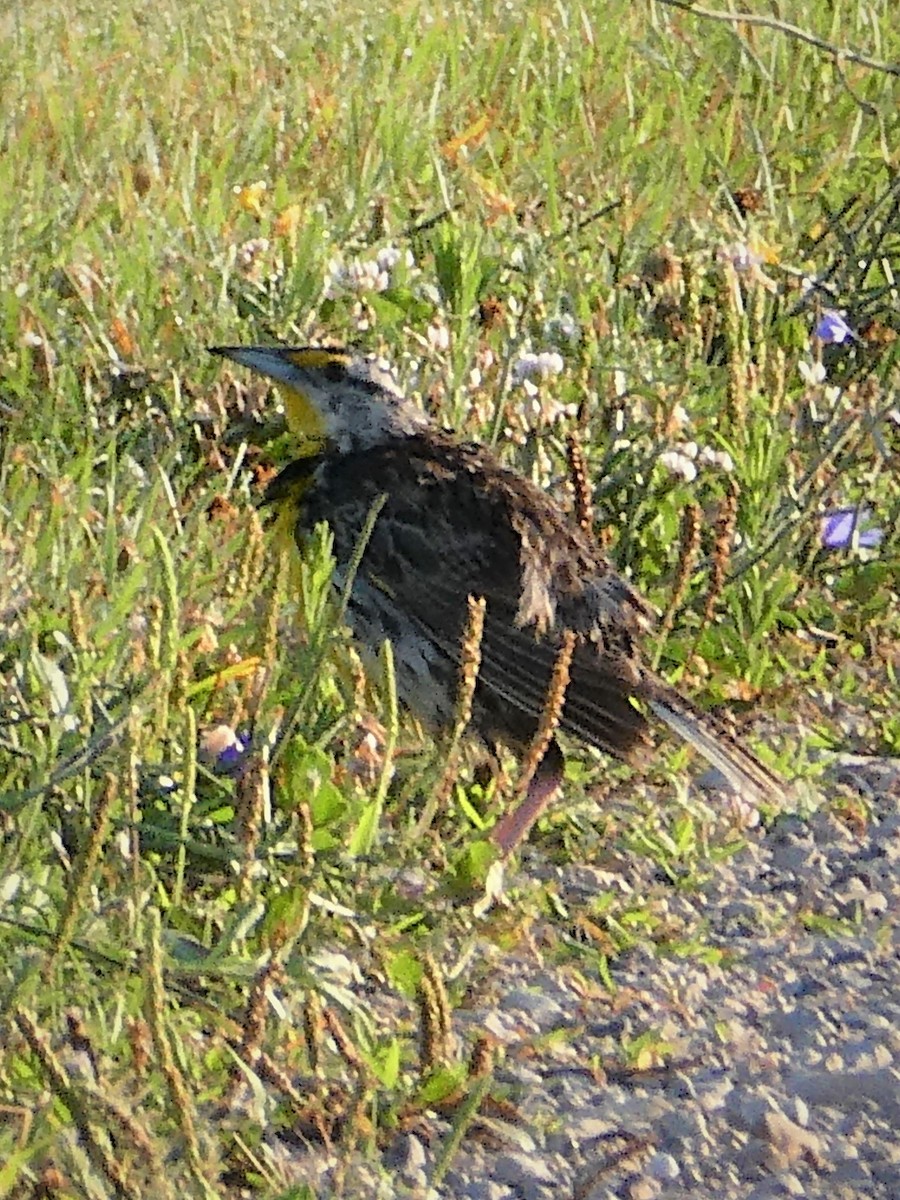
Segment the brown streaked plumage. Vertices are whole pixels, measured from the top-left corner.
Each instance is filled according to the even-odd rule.
[[[486,599],[479,674],[473,698],[471,726],[488,744],[501,743],[522,755],[537,731],[565,629],[573,631],[575,643],[559,728],[632,764],[644,761],[650,745],[647,709],[695,747],[749,800],[757,803],[778,796],[782,783],[758,759],[642,663],[641,640],[651,628],[653,612],[636,590],[617,574],[588,537],[551,498],[525,478],[504,468],[485,447],[461,442],[435,426],[368,360],[322,349],[237,347],[213,350],[275,378],[285,397],[288,421],[298,439],[301,457],[272,481],[266,499],[297,505],[297,539],[317,522],[326,520],[333,530],[338,582],[356,547],[373,504],[385,497],[351,588],[347,620],[362,647],[376,653],[385,637],[391,639],[400,698],[421,720],[438,729],[452,726],[470,595]],[[493,834],[505,854],[522,840],[561,782],[563,757],[554,739],[519,810],[500,821]]]

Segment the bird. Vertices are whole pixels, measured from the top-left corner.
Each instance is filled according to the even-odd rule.
[[[269,483],[262,502],[276,507],[300,548],[319,522],[332,528],[336,586],[342,589],[367,526],[371,526],[349,590],[346,619],[364,661],[373,661],[385,640],[391,640],[398,698],[427,727],[439,734],[453,728],[473,600],[483,604],[479,652],[468,731],[493,751],[503,746],[521,758],[537,747],[540,756],[521,802],[499,819],[490,833],[504,860],[526,839],[534,823],[561,790],[565,757],[556,736],[559,731],[626,763],[647,767],[655,718],[703,755],[747,803],[757,807],[783,799],[783,781],[713,717],[688,700],[647,664],[642,649],[653,629],[654,607],[609,562],[591,536],[544,489],[502,463],[490,449],[443,429],[401,390],[384,360],[331,346],[212,346],[209,351],[272,380],[281,396],[296,455]],[[552,723],[543,726],[554,679],[564,685]]]

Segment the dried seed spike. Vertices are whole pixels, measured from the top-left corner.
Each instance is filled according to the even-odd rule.
[[[358,725],[365,710],[366,673],[360,655],[352,644],[347,645],[348,667],[352,689],[352,696],[350,704],[349,721]]]
[[[56,963],[67,948],[73,936],[100,858],[107,831],[111,809],[119,794],[118,777],[108,772],[93,808],[87,840],[74,862],[63,908],[55,933],[52,946],[43,966],[43,979],[48,982]]]
[[[163,608],[161,600],[156,596],[151,596],[146,603],[146,648],[149,659],[151,672],[155,675],[159,673],[161,661],[162,633],[163,623]]]
[[[528,751],[517,786],[517,798],[525,796],[537,770],[545,755],[560,721],[570,674],[570,669],[577,637],[572,630],[565,630],[556,659],[539,725]]]
[[[115,1134],[115,1142],[120,1151],[131,1150],[133,1157],[139,1161],[153,1182],[154,1195],[161,1200],[174,1200],[174,1193],[165,1177],[165,1168],[156,1145],[148,1130],[141,1125],[138,1118],[141,1113],[140,1106],[136,1111],[127,1103],[122,1103],[107,1091],[96,1088],[89,1095],[94,1110],[92,1116],[96,1124]]]
[[[482,1034],[474,1042],[469,1062],[469,1077],[480,1077],[488,1074],[493,1069],[496,1055],[496,1041],[490,1035]]]
[[[580,435],[573,431],[568,436],[566,441],[569,470],[575,496],[575,513],[578,524],[584,532],[590,534],[593,528],[594,517],[591,494]]]
[[[251,894],[258,845],[267,807],[269,781],[266,764],[258,758],[239,777],[236,788],[235,819],[237,830],[237,841],[241,848],[241,864],[237,888],[239,896],[246,901]]]
[[[468,616],[461,648],[460,680],[457,694],[455,712],[455,737],[457,729],[460,737],[471,720],[473,698],[481,663],[481,651],[486,603],[485,597],[467,597]]]
[[[710,583],[705,606],[703,620],[705,626],[713,619],[716,606],[724,588],[728,565],[730,560],[737,517],[740,489],[737,481],[732,479],[727,494],[722,503],[715,525],[715,542],[711,566]]]
[[[439,1021],[439,1034],[444,1050],[443,1055],[445,1060],[450,1058],[452,1030],[451,1010],[443,975],[437,963],[431,954],[426,952],[423,958],[423,973],[429,980],[434,990],[437,1001],[437,1013]]]
[[[333,1009],[329,1007],[324,1007],[322,1015],[326,1028],[333,1039],[340,1054],[351,1068],[359,1075],[367,1074],[367,1067]]]
[[[373,1086],[371,1074],[367,1071],[358,1075],[350,1100],[342,1132],[343,1145],[350,1146],[372,1141],[375,1135],[370,1115],[373,1096]],[[336,1198],[347,1194],[342,1180],[331,1194]],[[342,1164],[346,1164],[350,1159],[346,1156],[341,1159]]]
[[[683,263],[684,301],[685,322],[689,335],[685,342],[685,369],[703,357],[705,339],[701,303],[701,279],[691,258],[687,256]]]
[[[132,1069],[139,1078],[146,1074],[150,1063],[150,1030],[145,1020],[139,1016],[129,1018],[127,1024],[127,1032],[132,1055]]]
[[[234,599],[241,603],[258,588],[259,580],[260,549],[264,544],[264,539],[262,523],[256,509],[251,509],[247,515],[247,535],[243,543],[242,552],[236,568],[233,589]]]
[[[420,1018],[420,1073],[423,1078],[449,1061],[451,1056],[449,1003],[443,979],[430,955],[426,955],[423,964],[423,973],[418,985],[418,998]]]
[[[271,670],[278,659],[278,638],[280,618],[289,590],[288,586],[292,570],[292,560],[290,548],[286,545],[280,545],[279,549],[273,587],[265,617],[262,662]]]
[[[387,198],[382,195],[376,197],[371,204],[371,219],[369,237],[370,242],[377,242],[384,238],[386,229],[387,217]]]
[[[440,1064],[439,1040],[437,1034],[438,1021],[436,1015],[437,1003],[432,985],[427,976],[423,975],[417,990],[420,1024],[420,1075],[423,1080]]]
[[[274,1061],[270,1055],[262,1050],[254,1052],[251,1064],[264,1082],[270,1083],[281,1091],[289,1102],[296,1113],[300,1115],[307,1113],[309,1101],[308,1096],[299,1091],[285,1070]]]
[[[728,261],[723,264],[724,280],[720,292],[720,310],[724,317],[723,328],[727,347],[728,371],[728,395],[730,415],[733,425],[742,430],[746,427],[747,411],[747,382],[751,361],[746,312],[741,282],[736,269],[732,263]]]
[[[471,719],[474,695],[481,663],[481,649],[486,603],[485,598],[468,596],[468,617],[462,640],[459,682],[456,699],[453,730],[449,741],[445,768],[442,776],[416,827],[416,838],[421,837],[430,825],[435,813],[445,807],[457,776],[459,760],[459,744]]]
[[[765,374],[763,384],[763,389],[769,400],[771,414],[775,416],[782,412],[786,404],[787,362],[787,357],[783,349],[779,347],[773,347],[767,357]]]
[[[265,1033],[266,1015],[268,1007],[267,993],[270,985],[284,975],[281,966],[275,959],[270,959],[257,972],[254,978],[241,1027],[242,1031],[241,1048],[248,1053],[255,1054],[260,1050]]]
[[[702,517],[700,508],[695,502],[688,502],[682,520],[678,562],[674,581],[669,601],[659,628],[659,638],[658,643],[661,648],[672,629],[676,614],[683,602],[698,557],[701,539]]]
[[[308,991],[303,1006],[302,1014],[304,1039],[311,1072],[318,1077],[320,1071],[321,1053],[323,1030],[325,1025],[320,995],[314,991]]]
[[[580,433],[584,431],[588,428],[589,413],[588,396],[584,394],[578,404],[575,421],[576,421],[576,427]]]
[[[765,377],[769,342],[767,324],[769,317],[769,294],[765,288],[757,286],[753,291],[749,306],[749,330],[748,335],[754,351],[748,362],[748,379],[753,380],[753,388],[755,392],[759,389],[760,380]]]
[[[563,764],[561,752],[554,740],[554,733],[559,724],[569,680],[571,663],[576,643],[576,634],[568,629],[563,634],[538,728],[523,763],[515,794],[514,807],[502,817],[491,832],[491,838],[506,858],[524,839],[535,822],[554,797],[561,781]]]
[[[89,645],[81,597],[80,593],[74,589],[70,589],[68,596],[70,621],[70,629],[73,643],[77,649],[83,652],[87,650]]]
[[[77,1085],[90,1105],[94,1122],[98,1125],[109,1129],[113,1128],[126,1137],[145,1168],[151,1170],[154,1181],[160,1180],[159,1195],[171,1200],[172,1194],[161,1179],[163,1168],[154,1144],[147,1132],[140,1124],[131,1108],[123,1106],[110,1091],[107,1082],[101,1076],[99,1062],[80,1010],[71,1007],[65,1014],[69,1043],[75,1051],[86,1055],[91,1063],[94,1087],[90,1085],[82,1078]],[[116,1138],[117,1149],[122,1150],[121,1140]]]

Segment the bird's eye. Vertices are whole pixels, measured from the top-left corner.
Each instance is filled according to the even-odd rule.
[[[345,368],[343,364],[335,359],[327,363],[323,369],[323,373],[326,379],[330,382],[337,383],[342,381],[345,377]]]

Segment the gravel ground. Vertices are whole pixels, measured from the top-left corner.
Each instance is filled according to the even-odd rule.
[[[785,815],[766,833],[751,834],[746,848],[712,871],[700,892],[672,892],[653,908],[674,928],[726,953],[727,965],[706,965],[700,956],[660,957],[641,947],[614,960],[615,996],[572,967],[549,965],[558,927],[533,926],[533,946],[505,954],[491,943],[477,948],[488,960],[483,983],[453,1018],[464,1046],[486,1031],[503,1047],[494,1090],[508,1094],[510,1111],[473,1124],[438,1187],[430,1186],[452,1123],[435,1115],[422,1133],[400,1133],[378,1162],[351,1164],[343,1182],[346,1195],[453,1198],[457,1200],[638,1200],[811,1198],[900,1200],[900,761],[843,757],[832,771],[831,780],[850,785],[868,805],[868,821],[854,827],[821,808],[807,820]],[[551,880],[572,912],[602,892],[659,889],[650,860],[625,857],[611,871],[575,864],[554,868],[534,849],[523,854],[522,872]],[[622,1044],[651,1031],[669,1048],[661,1058],[623,1067]],[[333,1159],[312,1153],[304,1157],[302,1176],[323,1196],[331,1194]],[[848,935],[809,931],[801,913],[848,922]]]

